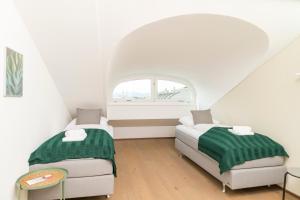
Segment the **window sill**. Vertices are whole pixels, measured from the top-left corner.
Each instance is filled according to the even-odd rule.
[[[175,102],[111,102],[107,104],[109,105],[107,106],[196,106],[196,104],[194,103]]]

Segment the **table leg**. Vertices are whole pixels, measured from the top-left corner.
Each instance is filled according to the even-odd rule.
[[[63,200],[65,200],[65,181],[63,181],[62,184],[62,188],[63,196]]]
[[[61,181],[60,184],[61,191],[61,195],[60,200],[63,200],[63,181]]]
[[[20,200],[20,192],[21,192],[19,187],[18,189],[17,187],[17,199]]]
[[[282,200],[285,200],[286,186],[287,177],[288,173],[285,173],[284,180],[283,191]]]

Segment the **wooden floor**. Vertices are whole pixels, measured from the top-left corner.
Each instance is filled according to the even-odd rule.
[[[118,170],[118,176],[115,180],[115,192],[109,200],[230,200],[281,200],[281,190],[275,186],[269,187],[264,187],[234,191],[228,189],[226,193],[222,193],[221,183],[215,179],[187,158],[180,158],[174,147],[174,139],[142,139],[138,140],[120,140],[116,141],[116,159]],[[82,198],[79,200],[102,200],[107,199],[104,197],[95,197],[91,198]],[[298,199],[288,194],[286,200],[295,200]]]

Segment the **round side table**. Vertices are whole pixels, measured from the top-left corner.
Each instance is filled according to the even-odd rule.
[[[19,178],[16,182],[17,192],[17,196],[18,200],[20,200],[20,194],[21,190],[28,190],[26,191],[33,190],[45,189],[48,188],[53,187],[59,184],[61,185],[61,200],[65,200],[64,189],[64,184],[66,177],[67,179],[68,172],[66,169],[60,168],[46,168],[44,169],[31,171],[25,174]],[[42,182],[36,183],[31,185],[27,183],[27,181],[38,178],[43,178],[44,176],[44,180]]]
[[[284,180],[283,191],[282,200],[285,200],[286,187],[287,177],[289,175],[296,178],[300,178],[300,168],[288,168],[287,171],[284,176]]]

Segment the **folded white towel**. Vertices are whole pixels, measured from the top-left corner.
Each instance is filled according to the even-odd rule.
[[[254,135],[254,132],[251,131],[249,132],[250,131],[238,132],[233,129],[228,129],[230,132],[236,135]]]
[[[80,141],[83,141],[87,136],[87,135],[84,129],[75,129],[73,130],[69,130],[65,132],[65,137],[61,140],[64,142]]]
[[[82,137],[86,136],[86,133],[84,129],[75,129],[73,130],[69,130],[65,132],[65,136],[68,137]]]
[[[243,133],[247,133],[252,132],[252,128],[248,126],[233,126],[233,130],[236,132]]]
[[[64,142],[68,142],[81,141],[86,140],[84,139],[88,136],[86,135],[83,136],[65,137],[61,140]]]

